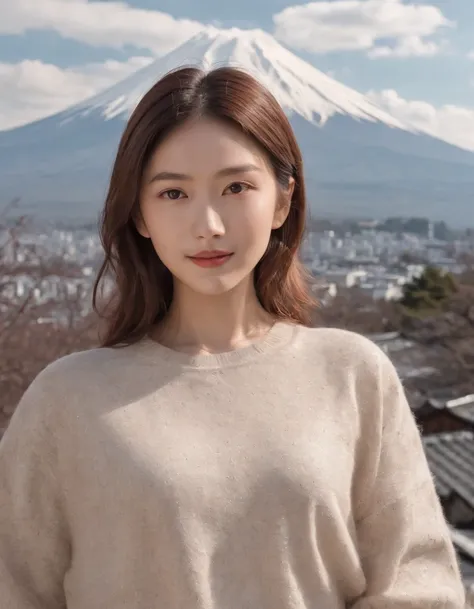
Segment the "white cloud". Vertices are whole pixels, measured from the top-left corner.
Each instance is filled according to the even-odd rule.
[[[170,50],[202,29],[203,25],[195,21],[184,19],[176,19],[168,14],[158,11],[135,8],[124,2],[102,0],[91,2],[87,0],[0,0],[0,34],[21,34],[29,30],[54,30],[64,37],[91,45],[119,48],[129,45],[134,47],[148,49],[154,53],[161,54]]]
[[[370,58],[397,57],[403,58],[416,56],[421,57],[427,57],[439,54],[442,49],[448,45],[444,42],[438,43],[433,41],[425,40],[418,36],[406,36],[398,40],[394,46],[375,46],[367,52]]]
[[[474,60],[474,50],[470,52],[468,54],[468,59]]]
[[[421,131],[437,137],[458,146],[474,151],[474,107],[470,108],[452,105],[445,105],[437,107],[424,101],[408,100],[403,98],[394,90],[389,89],[377,92],[372,90],[366,95],[375,103],[403,122]]]
[[[94,46],[114,48],[134,47],[147,50],[156,55],[160,55],[172,49],[206,27],[195,21],[175,18],[160,11],[135,8],[125,2],[104,0],[0,0],[0,34],[20,35],[31,30],[55,31],[63,37]],[[71,105],[88,97],[124,78],[152,59],[144,57],[131,57],[127,62],[109,61],[64,69],[36,60],[27,60],[14,64],[0,63],[0,129],[15,127],[60,111]]]
[[[334,0],[316,2],[288,7],[273,17],[276,37],[289,46],[315,53],[324,53],[338,51],[366,51],[372,58],[393,56],[400,57],[434,55],[440,51],[443,45],[430,38],[444,27],[451,27],[455,25],[446,19],[439,8],[426,4],[407,4],[400,0]]]
[[[0,97],[0,129],[6,129],[18,126],[60,111],[77,102],[81,101],[126,77],[133,72],[149,63],[152,59],[145,57],[132,57],[127,62],[108,61],[64,69],[36,60],[27,60],[14,64],[0,63],[0,89],[3,93]]]

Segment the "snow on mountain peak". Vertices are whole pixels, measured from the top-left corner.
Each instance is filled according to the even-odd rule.
[[[345,114],[359,120],[378,121],[391,127],[409,130],[407,125],[403,124],[361,94],[339,83],[286,49],[269,34],[261,30],[241,30],[236,28],[221,30],[211,27],[194,36],[166,55],[156,60],[107,90],[65,111],[62,116],[63,122],[98,111],[105,119],[121,116],[127,117],[147,90],[164,74],[181,66],[199,66],[206,70],[226,65],[241,68],[255,76],[272,92],[289,115],[297,113],[315,125],[324,125],[329,118],[336,114]]]

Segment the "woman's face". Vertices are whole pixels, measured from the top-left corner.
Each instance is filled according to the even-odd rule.
[[[145,170],[140,199],[141,216],[137,221],[137,228],[143,236],[151,239],[157,254],[178,282],[198,293],[214,295],[229,291],[250,276],[266,250],[272,229],[280,227],[287,217],[293,184],[284,193],[278,184],[268,160],[253,142],[233,127],[211,119],[202,118],[184,125],[174,132],[157,148]]]

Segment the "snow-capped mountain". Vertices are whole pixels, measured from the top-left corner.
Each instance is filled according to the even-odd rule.
[[[227,31],[203,32],[195,36],[161,59],[144,68],[106,91],[80,104],[66,114],[71,118],[94,109],[107,118],[118,116],[127,116],[143,95],[156,81],[157,77],[177,66],[200,65],[207,70],[224,64],[243,68],[255,76],[272,91],[282,106],[290,113],[295,113],[316,124],[323,124],[337,112],[368,120],[377,120],[392,127],[405,128],[402,124],[361,95],[324,74],[286,49],[270,35],[261,30],[251,30],[245,31],[232,29]]]
[[[0,195],[7,198],[17,197],[40,214],[86,218],[96,214],[102,203],[113,157],[127,118],[142,96],[163,74],[179,66],[199,65],[207,69],[224,65],[240,67],[253,74],[273,92],[289,116],[303,152],[313,213],[320,215],[358,216],[423,215],[461,225],[474,225],[474,154],[414,131],[375,105],[361,94],[337,82],[283,47],[270,35],[260,30],[252,31],[208,29],[114,86],[89,99],[53,116],[16,129],[0,132]]]

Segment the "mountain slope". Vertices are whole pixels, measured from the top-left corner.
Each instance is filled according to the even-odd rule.
[[[10,131],[0,132],[0,177],[2,197],[20,196],[24,202],[42,214],[88,217],[99,209],[104,195],[114,153],[126,119],[144,93],[167,71],[183,65],[200,65],[206,68],[228,65],[241,67],[257,76],[275,95],[289,116],[302,149],[308,175],[310,200],[318,214],[383,216],[396,213],[424,215],[451,221],[459,225],[474,224],[474,154],[411,130],[360,94],[330,78],[280,45],[268,34],[261,31],[215,30],[197,35],[164,57],[157,60],[111,88],[54,116]]]
[[[197,35],[161,59],[151,64],[117,85],[72,109],[66,116],[71,118],[94,109],[109,118],[120,115],[127,115],[141,97],[154,83],[159,75],[182,65],[201,65],[207,69],[225,64],[244,68],[258,77],[276,96],[284,108],[302,116],[311,122],[323,124],[335,113],[345,113],[358,118],[381,121],[390,126],[402,127],[401,123],[379,108],[362,95],[337,82],[287,50],[268,34],[260,30],[244,31],[235,30],[217,31],[213,34],[206,32]]]

